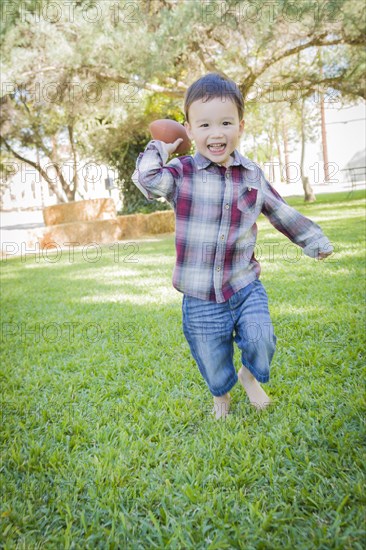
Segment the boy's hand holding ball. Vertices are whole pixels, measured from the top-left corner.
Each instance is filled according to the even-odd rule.
[[[164,142],[166,149],[169,154],[170,155],[177,151],[175,150],[179,149],[179,145],[183,142],[183,138],[178,138],[177,140],[172,143],[166,143]]]
[[[189,150],[191,146],[191,141],[190,141],[183,125],[171,119],[160,119],[153,122],[148,126],[153,139],[162,141],[166,144],[166,148],[169,154],[176,152],[182,154],[186,154]]]

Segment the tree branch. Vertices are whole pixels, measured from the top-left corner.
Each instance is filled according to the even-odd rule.
[[[247,94],[249,89],[260,76],[270,67],[276,63],[287,57],[294,55],[304,50],[314,46],[323,47],[327,46],[336,45],[343,43],[343,38],[338,38],[331,40],[322,40],[322,38],[326,37],[328,33],[324,33],[317,36],[311,40],[303,44],[300,44],[276,55],[267,60],[256,72],[253,72],[250,78],[246,78],[242,83],[242,89],[245,89]]]
[[[315,79],[314,78],[307,80],[306,78],[288,79],[289,75],[280,74],[279,77],[282,83],[273,83],[267,90],[263,90],[263,95],[266,96],[275,92],[282,92],[286,90],[290,91],[291,86],[300,86],[302,92],[301,96],[308,96],[315,92],[326,93],[329,87],[349,95],[352,96],[358,95],[356,96],[366,99],[366,89],[362,82],[360,82],[360,87],[355,89],[354,84],[347,85],[347,79],[348,73],[337,76],[339,77],[326,77]],[[278,100],[273,97],[268,102],[273,102],[284,101],[284,98]]]
[[[7,149],[14,157],[23,162],[31,166],[37,170],[48,184],[50,188],[56,195],[61,202],[65,202],[65,198],[60,193],[57,187],[49,177],[46,171],[44,171],[41,165],[31,160],[24,157],[15,151],[6,140],[4,137],[0,136],[1,140],[4,144]]]
[[[136,85],[141,88],[157,93],[162,93],[165,95],[173,97],[182,97],[186,90],[187,86],[180,82],[173,79],[170,79],[172,83],[172,89],[161,85],[139,80],[134,81],[127,77],[109,72],[100,67],[89,65],[81,65],[81,66],[73,68],[73,72],[78,73],[86,72],[94,76],[100,81],[109,82],[121,83],[125,84]],[[37,75],[42,73],[55,71],[59,74],[61,70],[70,70],[66,67],[47,66],[37,71]],[[32,71],[27,71],[21,75],[25,77],[29,76],[34,77],[35,73]]]

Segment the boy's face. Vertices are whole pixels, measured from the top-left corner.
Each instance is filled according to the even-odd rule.
[[[189,138],[195,142],[197,151],[205,157],[218,164],[228,166],[231,154],[237,146],[244,129],[244,120],[239,121],[238,109],[235,103],[228,97],[219,97],[206,101],[202,99],[193,102],[190,107],[188,114],[189,122],[185,122],[185,126]]]

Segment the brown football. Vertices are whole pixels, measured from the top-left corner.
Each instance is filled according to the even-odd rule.
[[[191,142],[186,132],[185,127],[181,124],[173,120],[169,119],[161,119],[153,121],[149,126],[149,129],[153,139],[159,140],[168,143],[172,143],[179,138],[183,138],[183,142],[179,145],[175,152],[176,153],[184,154],[188,152],[191,146]]]

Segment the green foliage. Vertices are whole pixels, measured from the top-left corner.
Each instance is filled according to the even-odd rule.
[[[316,204],[304,206],[300,198],[290,202],[321,225],[335,246],[335,255],[322,263],[303,256],[292,262],[293,253],[282,254],[289,241],[262,218],[259,223],[262,275],[278,340],[267,391],[275,404],[261,413],[250,407],[239,384],[232,389],[232,412],[225,422],[216,422],[211,414],[213,402],[192,357],[181,327],[181,295],[171,288],[171,275],[174,264],[174,236],[132,242],[128,248],[104,246],[98,262],[88,262],[82,250],[76,250],[71,262],[68,252],[59,257],[50,251],[39,261],[32,255],[2,262],[2,391],[1,548],[93,549],[182,548],[191,550],[343,549],[362,550],[365,536],[364,501],[365,464],[363,459],[365,338],[363,305],[360,296],[365,281],[360,263],[364,261],[364,192],[350,195],[322,195]],[[240,367],[240,355],[235,348],[234,365]]]
[[[245,96],[258,87],[264,90],[258,102],[257,123],[250,126],[253,139],[259,141],[258,156],[263,158],[272,153],[273,145],[264,143],[263,132],[269,115],[266,102],[290,102],[286,92],[293,87],[305,98],[317,92],[337,89],[347,100],[365,96],[364,75],[365,66],[363,4],[360,0],[342,0],[322,3],[305,0],[299,3],[285,1],[247,3],[234,0],[213,3],[182,1],[133,2],[121,0],[112,3],[87,0],[59,3],[48,0],[15,0],[4,4],[13,11],[6,19],[2,30],[3,91],[25,89],[33,96],[40,90],[40,98],[3,104],[1,134],[13,148],[14,154],[26,151],[35,157],[37,147],[42,157],[55,163],[59,156],[58,147],[65,148],[69,128],[75,141],[68,143],[72,158],[97,158],[106,162],[114,148],[113,140],[121,127],[127,128],[126,118],[133,119],[132,114],[134,107],[141,114],[139,131],[143,132],[152,118],[170,117],[182,122],[182,105],[184,92],[189,84],[202,73],[214,70],[222,71],[237,81]],[[66,176],[58,182],[67,200],[74,200],[77,182],[67,181]],[[314,60],[321,49],[324,62],[322,73]],[[127,147],[131,133],[127,130],[120,144],[123,151]],[[298,125],[296,120],[292,129],[296,135]],[[50,11],[42,9],[52,3]],[[53,98],[50,90],[58,90]]]
[[[146,94],[141,100],[137,108],[128,110],[127,122],[122,122],[118,127],[112,128],[106,127],[105,132],[97,131],[95,135],[91,137],[93,145],[92,152],[117,170],[118,174],[117,184],[123,198],[123,207],[120,214],[149,213],[156,211],[171,210],[171,205],[166,201],[154,200],[149,202],[132,181],[131,177],[135,169],[138,155],[143,152],[151,136],[148,130],[149,123],[159,118],[170,118],[181,123],[185,120],[179,101],[159,94]]]
[[[156,120],[162,118],[166,118],[175,120],[178,122],[183,123],[185,119],[183,111],[183,100],[179,98],[173,98],[164,96],[163,94],[151,93],[146,96],[145,109],[145,116],[150,121]]]
[[[119,176],[118,184],[123,198],[123,207],[119,214],[146,213],[163,210],[168,210],[172,208],[168,202],[152,201],[148,201],[132,181],[131,177],[135,169],[137,157],[144,149],[147,142],[146,135],[142,135],[133,140],[131,138],[127,145],[124,154],[121,154],[121,150],[115,151],[111,156],[110,163],[117,168]]]

